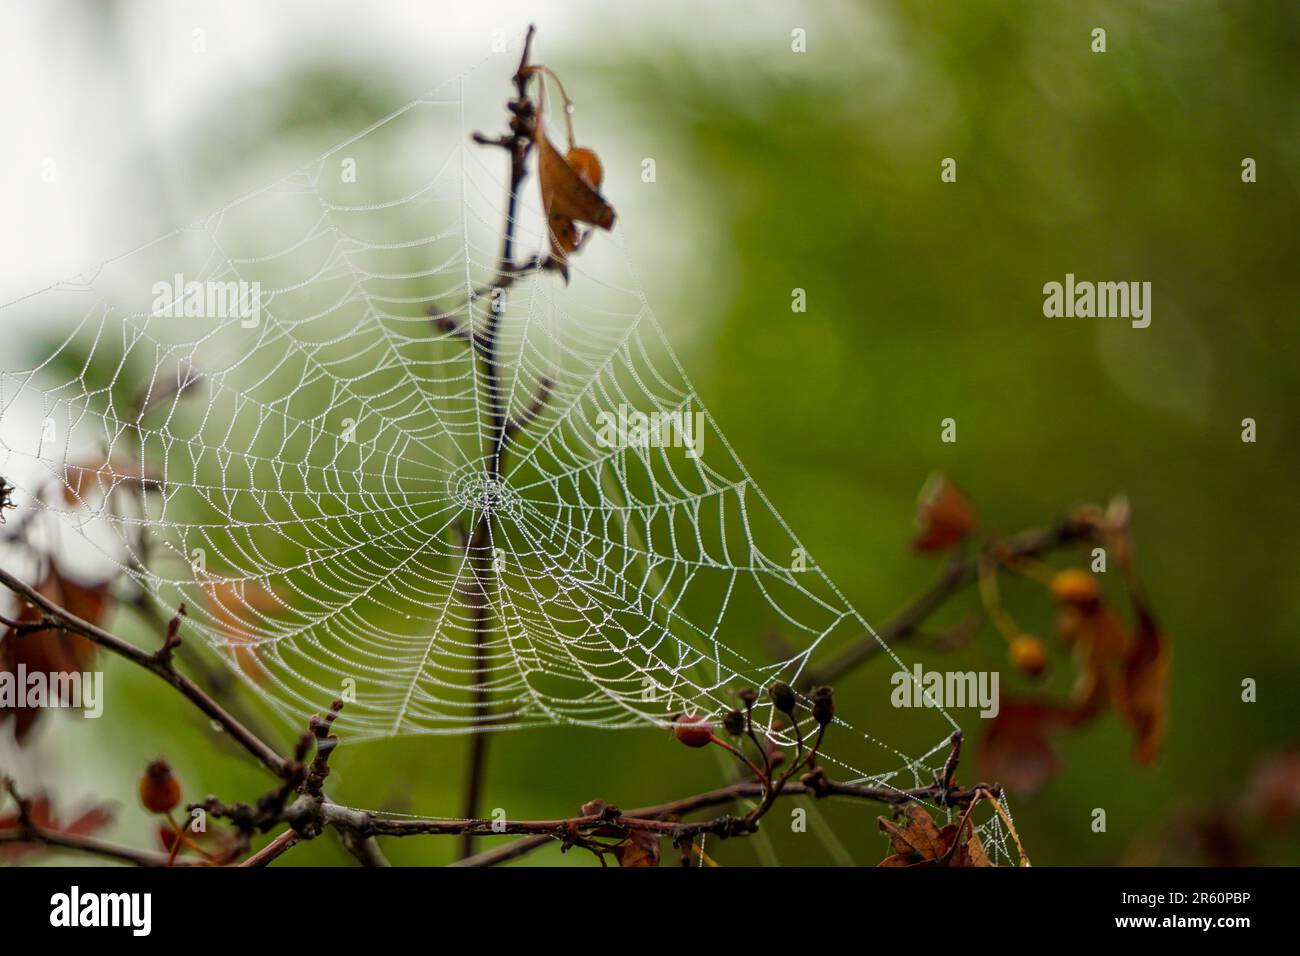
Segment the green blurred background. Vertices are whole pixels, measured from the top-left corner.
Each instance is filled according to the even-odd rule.
[[[1059,741],[1064,771],[1033,797],[1010,796],[1020,831],[1036,865],[1205,861],[1194,822],[1235,807],[1263,760],[1300,742],[1300,563],[1298,556],[1295,262],[1300,251],[1300,7],[1288,2],[1091,3],[1039,2],[784,5],[748,19],[744,5],[720,5],[696,24],[679,8],[633,20],[584,5],[555,28],[538,12],[539,50],[581,106],[581,131],[606,157],[607,185],[648,296],[705,402],[755,479],[852,604],[877,623],[929,584],[939,565],[909,551],[915,494],[929,472],[945,471],[971,496],[983,529],[1008,532],[1044,524],[1073,505],[1125,492],[1133,504],[1139,568],[1173,648],[1168,741],[1156,766],[1133,767],[1128,732],[1112,713]],[[199,209],[249,176],[250,150],[303,159],[405,102],[422,84],[383,58],[313,56],[305,39],[250,110],[247,89],[212,96],[195,119],[215,132],[159,160],[192,178],[178,192]],[[161,752],[173,762],[191,797],[255,798],[267,781],[241,754],[214,746],[211,731],[156,679],[105,660],[114,695],[132,702],[101,721],[51,720],[27,757],[56,791],[122,801],[115,838],[149,842],[153,830],[132,799],[139,768]],[[650,730],[609,733],[558,728],[494,736],[485,804],[521,818],[561,816],[595,796],[628,807],[718,785],[719,764]],[[335,757],[334,795],[350,805],[458,815],[466,738],[417,738],[340,747]],[[823,806],[830,842],[783,832],[715,849],[721,863],[875,863],[886,853],[872,806]],[[1151,281],[1154,321],[1141,331],[1120,320],[1044,318],[1041,286],[1071,272],[1081,279]],[[133,31],[149,11],[87,2],[59,10],[72,33],[95,39],[104,71],[114,71],[113,38]],[[1005,640],[988,626],[960,653],[920,655],[930,667],[1004,669]],[[395,864],[449,862],[453,841],[418,839],[383,843]],[[1049,631],[1051,608],[1031,588],[1008,589],[1007,601],[1028,630]],[[169,225],[177,210],[145,187],[130,235]],[[1261,860],[1296,862],[1300,844],[1294,825],[1261,842]],[[351,862],[329,838],[295,849],[298,863]],[[791,28],[807,29],[808,53],[790,53]],[[1068,687],[1068,660],[1058,652],[1052,687]],[[940,443],[939,422],[956,418],[958,442]],[[807,313],[789,312],[793,287],[807,289]],[[1241,680],[1259,681],[1258,703],[1241,703]],[[1240,441],[1242,418],[1258,421],[1258,443]],[[951,623],[975,607],[973,593],[946,612]],[[942,158],[957,159],[957,182],[940,182]],[[1258,183],[1241,182],[1242,158],[1258,162]],[[656,158],[657,182],[641,182],[641,158]],[[1107,809],[1107,833],[1089,828],[1094,807]],[[151,637],[123,614],[120,629],[140,641]],[[1106,28],[1107,52],[1091,52],[1093,28]],[[509,57],[480,69],[499,71],[504,99]],[[523,862],[560,863],[556,846]],[[1004,693],[1029,687],[1004,670]],[[980,721],[967,711],[962,722],[977,739]],[[400,4],[381,23],[401,24]],[[417,79],[442,78],[428,63]]]

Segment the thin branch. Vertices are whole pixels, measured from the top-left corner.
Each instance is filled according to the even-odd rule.
[[[903,609],[896,617],[849,645],[819,668],[808,669],[799,681],[801,689],[833,683],[881,651],[883,646],[895,644],[917,634],[926,620],[954,594],[977,579],[981,559],[988,553],[1005,562],[1039,556],[1095,536],[1096,530],[1092,523],[1070,516],[1047,528],[1029,531],[990,543],[982,553],[973,557],[956,557],[948,564],[934,584]]]
[[[951,747],[949,756],[945,764],[939,783],[945,790],[953,787],[956,773],[960,759],[963,736],[962,731],[956,731],[950,739]]]
[[[300,835],[291,828],[283,832],[264,848],[236,865],[241,868],[252,868],[266,866],[289,850],[301,840]]]
[[[683,823],[665,818],[763,796],[766,791],[763,782],[741,781],[724,787],[655,806],[624,812],[609,806],[601,812],[561,819],[541,820],[458,820],[405,818],[387,819],[370,813],[328,804],[321,809],[324,823],[359,834],[395,837],[423,835],[456,835],[470,832],[479,835],[530,835],[563,841],[575,835],[606,829],[654,831],[677,837],[708,832],[723,836],[737,836],[754,829],[746,819],[727,816],[691,823]],[[894,805],[920,800],[946,806],[963,807],[980,794],[1000,794],[1000,788],[984,784],[968,789],[933,786],[903,789],[837,782],[822,777],[812,782],[787,783],[775,796],[847,797]],[[494,862],[504,858],[501,853],[493,853]]]
[[[511,842],[461,859],[450,865],[456,867],[489,867],[524,856],[533,851],[552,842],[552,836],[533,836]]]
[[[364,866],[370,868],[389,868],[391,864],[381,850],[376,839],[370,836],[363,836],[346,831],[336,831],[341,845]]]
[[[277,776],[283,776],[286,761],[267,744],[249,730],[190,679],[175,669],[170,659],[146,652],[63,608],[0,567],[0,583],[41,611],[46,627],[79,634],[97,645],[134,663],[154,674],[175,688],[202,712],[216,723],[264,766]]]
[[[519,415],[510,417],[506,427],[506,438],[509,439],[532,423],[542,411],[549,399],[554,383],[549,377],[543,377],[538,383],[534,396],[528,407]]]
[[[520,189],[527,174],[527,158],[534,145],[535,107],[528,95],[529,64],[535,28],[529,25],[514,82],[517,96],[507,104],[512,115],[508,134],[495,140],[475,139],[507,150],[510,160],[507,207],[500,258],[493,282],[488,320],[482,333],[472,333],[472,343],[483,366],[491,445],[488,461],[488,480],[499,481],[505,447],[511,432],[497,346],[507,291],[519,271],[513,262]],[[473,672],[475,678],[474,713],[480,719],[486,718],[489,710],[487,642],[491,626],[490,592],[496,585],[496,572],[492,542],[494,517],[485,508],[467,545],[476,581],[470,597],[475,645]],[[487,761],[488,737],[484,732],[472,733],[462,814],[470,819],[478,815]],[[474,833],[466,829],[462,838],[461,855],[470,857],[474,850]]]
[[[87,835],[70,833],[36,823],[30,816],[30,802],[19,793],[13,781],[6,776],[3,788],[17,805],[17,826],[0,830],[0,846],[33,844],[75,851],[144,867],[158,867],[170,865],[168,855],[128,847]],[[204,865],[197,861],[181,861],[175,864],[181,866]]]
[[[41,827],[28,827],[15,830],[0,830],[0,845],[11,844],[37,844],[49,847],[72,850],[143,867],[162,867],[169,866],[167,855],[120,845],[89,836],[73,834]],[[179,859],[170,864],[174,866],[204,866],[207,862]]]
[[[995,799],[1001,795],[1000,787],[981,784],[963,790],[952,783],[960,753],[961,736],[954,734],[942,781],[930,786],[905,789],[842,783],[828,779],[820,767],[805,775],[800,782],[786,784],[774,792],[763,813],[781,796],[810,796],[818,799],[834,796],[872,801],[898,807],[912,801],[930,801],[939,806],[966,807],[982,796]],[[662,824],[647,825],[647,820],[657,821],[748,799],[766,799],[769,790],[762,781],[742,781],[702,793],[657,805],[635,809],[619,816],[618,823],[631,829],[663,829]],[[521,822],[514,824],[520,830],[500,830],[503,824],[498,820],[496,832],[533,832],[551,830],[544,835],[534,835],[459,861],[458,866],[487,867],[523,856],[555,839],[565,840],[571,824],[582,830],[588,817],[562,821]],[[725,837],[742,835],[757,829],[757,817],[746,827],[744,819],[720,817],[689,825],[676,825],[669,831],[677,839],[708,833]],[[401,820],[399,829],[422,833],[421,821]],[[411,835],[404,832],[388,835]]]

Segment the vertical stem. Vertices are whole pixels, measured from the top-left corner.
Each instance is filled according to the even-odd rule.
[[[492,282],[489,316],[482,337],[471,335],[471,343],[483,364],[490,439],[488,479],[499,482],[508,424],[507,396],[503,392],[498,345],[501,318],[514,268],[514,241],[520,189],[527,172],[526,162],[533,145],[535,107],[527,95],[530,51],[535,28],[529,25],[520,62],[514,78],[516,97],[507,105],[511,113],[510,134],[500,143],[510,155],[510,181],[500,263]],[[472,624],[475,640],[474,689],[475,717],[486,717],[489,709],[487,680],[489,676],[486,646],[491,627],[490,594],[497,585],[493,546],[493,516],[484,509],[467,544],[475,579],[472,594]],[[472,734],[462,816],[466,819],[478,819],[487,761],[488,735],[477,728]],[[462,834],[461,857],[474,854],[475,836],[468,832]]]

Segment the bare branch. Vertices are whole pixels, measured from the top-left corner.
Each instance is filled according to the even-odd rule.
[[[302,839],[297,832],[291,828],[284,831],[265,847],[236,865],[242,868],[250,868],[266,866],[296,845]]]
[[[99,646],[140,666],[166,681],[211,719],[276,776],[283,776],[286,760],[249,730],[195,683],[175,669],[170,660],[144,651],[94,624],[88,622],[66,610],[0,567],[0,583],[41,611],[46,627],[67,631],[81,635]]]
[[[956,593],[976,579],[982,554],[970,558],[956,557],[945,568],[936,582],[887,623],[864,635],[819,668],[811,668],[801,677],[800,685],[804,690],[821,684],[831,684],[881,651],[884,645],[893,645],[918,633],[924,621]],[[1040,556],[1083,540],[1091,540],[1096,533],[1094,524],[1070,516],[1044,529],[1023,532],[1013,537],[990,542],[984,553],[996,552],[998,559],[1005,562]]]
[[[17,805],[17,827],[0,830],[0,845],[34,844],[75,851],[144,867],[169,865],[167,855],[128,847],[86,835],[70,833],[38,824],[30,816],[30,801],[20,795],[12,779],[3,778],[4,789]],[[182,861],[174,864],[184,866],[201,864]]]

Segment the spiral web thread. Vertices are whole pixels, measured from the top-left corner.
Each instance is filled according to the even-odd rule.
[[[65,552],[91,553],[137,583],[164,613],[188,604],[187,633],[197,633],[288,719],[301,720],[343,694],[349,701],[338,724],[352,738],[432,733],[447,734],[565,724],[612,728],[666,726],[680,712],[717,717],[736,706],[736,690],[797,678],[825,654],[875,634],[820,570],[750,477],[692,388],[640,289],[617,227],[570,261],[571,283],[549,273],[521,277],[509,291],[499,337],[502,397],[513,417],[524,418],[545,381],[547,400],[508,443],[499,482],[488,478],[489,425],[481,366],[462,339],[430,322],[430,306],[481,328],[491,303],[469,293],[494,271],[505,202],[501,155],[472,145],[466,134],[464,90],[472,70],[418,98],[294,172],[122,257],[2,307],[17,327],[60,330],[44,358],[26,371],[0,371],[0,472],[19,489],[14,498]],[[957,726],[944,710],[892,711],[890,720],[930,722],[935,742],[915,757],[848,723],[854,700],[843,695],[823,760],[839,779],[901,789],[932,784]],[[260,319],[230,307],[187,318],[166,315],[154,286],[180,273],[186,283],[260,283]],[[610,447],[599,416],[677,412],[702,425],[699,456],[659,444]],[[484,676],[478,675],[472,601],[473,566],[463,537],[489,509],[495,570]],[[544,225],[535,191],[525,190],[516,227],[518,249],[544,249]],[[1011,859],[1002,823],[994,815],[980,833],[994,861]],[[765,696],[754,711],[775,741],[792,746],[793,731],[776,729]],[[775,632],[794,651],[775,663],[760,637]],[[359,174],[347,183],[338,171],[353,160]]]

